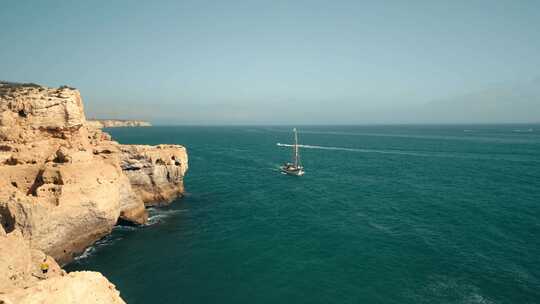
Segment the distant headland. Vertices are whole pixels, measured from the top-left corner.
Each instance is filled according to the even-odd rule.
[[[102,128],[123,127],[148,127],[152,126],[150,122],[141,120],[129,120],[109,119],[90,119],[86,121],[87,125],[97,128]]]

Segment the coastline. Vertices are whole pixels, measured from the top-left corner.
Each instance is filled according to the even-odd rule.
[[[82,99],[78,90],[69,87],[49,88],[38,85],[0,82],[0,212],[0,268],[2,275],[0,282],[0,300],[9,303],[32,303],[41,301],[40,294],[45,299],[43,303],[99,301],[107,297],[106,303],[124,303],[115,287],[102,275],[89,272],[77,272],[67,273],[59,267],[65,265],[112,231],[119,220],[138,225],[145,224],[148,220],[147,206],[166,205],[184,194],[183,178],[188,168],[187,150],[181,145],[122,145],[112,140],[110,135],[86,120]],[[90,286],[96,291],[82,299],[68,292],[71,288],[84,289]],[[45,260],[50,270],[45,277],[38,275],[40,260]]]
[[[149,127],[153,125],[150,122],[142,120],[130,120],[110,119],[89,119],[86,121],[87,125],[97,128],[104,128],[125,127]]]

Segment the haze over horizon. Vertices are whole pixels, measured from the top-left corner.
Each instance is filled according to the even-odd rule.
[[[149,120],[156,124],[314,124],[540,122],[540,1],[454,1],[450,3],[430,1],[398,1],[372,2],[350,1],[327,2],[323,1],[207,1],[168,1],[136,3],[129,1],[101,1],[81,2],[59,1],[25,2],[6,2],[0,11],[0,63],[0,80],[33,82],[49,86],[70,85],[80,89],[85,103],[87,117]]]

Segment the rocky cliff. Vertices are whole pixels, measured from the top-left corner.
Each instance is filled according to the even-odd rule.
[[[146,121],[138,120],[116,120],[108,119],[106,120],[87,120],[87,124],[92,127],[97,128],[101,128],[122,127],[148,127],[152,124]]]
[[[147,219],[145,204],[154,204],[164,201],[168,202],[183,193],[183,177],[187,169],[187,156],[185,148],[176,145],[160,146],[137,146],[121,145],[111,140],[109,135],[87,124],[80,94],[77,90],[68,87],[48,88],[32,84],[0,83],[0,227],[5,238],[19,240],[13,245],[0,241],[0,252],[13,252],[15,247],[25,248],[18,243],[26,241],[31,262],[36,251],[50,256],[61,264],[69,262],[72,258],[94,242],[110,232],[119,219],[139,224],[145,223]],[[36,272],[30,268],[22,272],[21,281],[32,283],[32,279],[26,274]],[[3,264],[12,269],[14,261],[0,258],[0,270]],[[67,279],[59,279],[57,284],[63,285]],[[0,283],[0,293],[4,291],[6,285]],[[87,275],[77,275],[82,281]]]
[[[0,294],[12,291],[21,288],[26,288],[40,281],[41,275],[40,265],[42,261],[46,259],[50,267],[49,272],[49,277],[54,277],[66,274],[52,258],[39,250],[31,248],[28,241],[23,238],[20,232],[16,231],[6,234],[2,227],[0,227],[0,248],[10,250],[0,250]]]
[[[118,291],[115,286],[106,279],[103,275],[97,272],[82,271],[84,272],[72,272],[66,275],[47,279],[39,282],[25,289],[18,289],[4,296],[0,295],[0,303],[11,304],[71,304],[75,303],[80,304],[125,304]]]
[[[30,304],[89,303],[124,303],[114,285],[98,272],[73,272],[68,274],[56,263],[54,259],[40,250],[32,248],[29,241],[24,238],[19,230],[15,230],[7,234],[2,226],[0,226],[0,304]],[[41,271],[40,266],[43,261],[50,266],[48,272],[45,276]]]
[[[127,175],[134,190],[142,199],[146,205],[155,205],[168,204],[175,198],[182,195],[184,191],[183,182],[183,178],[188,168],[187,154],[184,147],[176,145],[160,145],[152,147],[141,145],[121,145],[121,167]]]

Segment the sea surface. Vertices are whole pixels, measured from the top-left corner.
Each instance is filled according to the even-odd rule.
[[[300,149],[307,175],[296,177],[281,174],[277,166],[291,158],[291,148],[277,147],[276,143],[292,143],[291,127],[164,127],[108,129],[116,141],[128,144],[182,144],[188,148],[190,168],[185,178],[186,196],[164,209],[150,209],[150,224],[143,227],[117,227],[112,234],[98,242],[67,268],[100,271],[114,283],[127,303],[520,303],[540,303],[540,125],[449,125],[437,126],[299,126],[300,142],[311,147]]]

